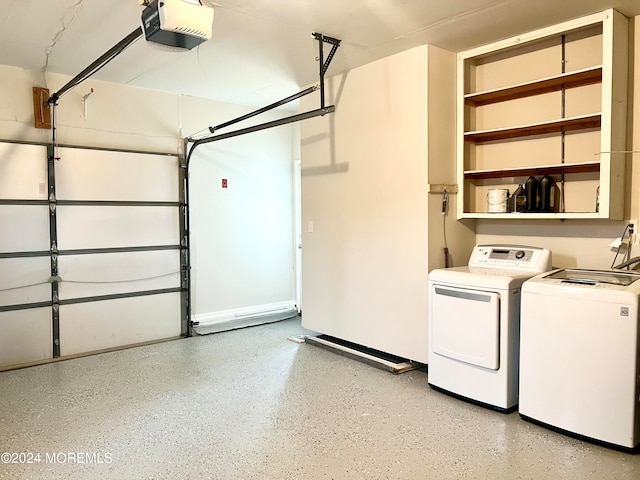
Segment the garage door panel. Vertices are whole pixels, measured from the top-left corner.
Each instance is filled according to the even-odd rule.
[[[50,301],[51,297],[50,270],[50,262],[49,257],[27,257],[25,258],[0,258],[0,306],[17,305]]]
[[[58,248],[62,250],[77,249],[146,246],[167,245],[174,245],[179,243],[178,208],[172,207],[64,206],[58,206]]]
[[[180,250],[167,250],[165,251],[133,252],[118,253],[59,256],[59,275],[62,280],[59,291],[61,300],[132,292],[164,289],[180,287]]]
[[[2,346],[0,350],[0,367],[30,362],[36,362],[52,358],[52,332],[51,309],[47,307],[17,311],[0,312],[0,338]]]
[[[57,151],[61,159],[56,165],[56,194],[59,200],[100,200],[123,201],[164,201],[177,202],[179,198],[178,160],[176,156],[107,151],[90,151],[83,149],[61,148]]]
[[[38,251],[47,251],[50,249],[49,242],[49,207],[45,205],[0,205],[0,252],[4,253],[15,252]]]
[[[56,161],[48,161],[49,146],[0,142],[0,369],[24,363],[45,361],[54,357],[80,354],[179,336],[186,323],[185,292],[181,291],[183,254],[180,249],[182,213],[180,206],[180,159],[178,155],[114,151],[104,149],[55,147]]]
[[[47,152],[45,146],[5,143],[0,143],[0,198],[7,199],[34,200],[47,200]]]
[[[126,298],[112,300],[64,305],[60,306],[60,331],[61,355],[64,356],[180,336],[180,324],[181,298],[180,293],[165,294]]]

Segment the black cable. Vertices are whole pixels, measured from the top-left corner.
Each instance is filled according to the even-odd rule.
[[[620,249],[624,240],[624,238],[627,232],[630,228],[634,228],[632,224],[627,224],[624,230],[620,240],[620,243],[617,248],[615,257],[614,258],[611,264],[611,268],[618,268],[614,266],[620,251]]]
[[[622,269],[624,268],[640,262],[640,256],[638,256],[630,259],[612,268],[618,269]]]
[[[442,203],[443,226],[443,230],[444,250],[443,249],[444,257],[444,264],[445,268],[450,268],[450,258],[447,240],[446,229],[446,220],[448,208],[448,193],[446,189],[444,189]]]

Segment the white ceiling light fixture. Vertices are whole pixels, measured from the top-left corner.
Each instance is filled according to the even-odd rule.
[[[145,3],[146,7],[143,11],[141,16],[142,26],[146,39],[150,44],[163,50],[176,51],[182,51],[189,50],[211,38],[214,15],[214,9],[204,5],[198,0],[155,0]]]

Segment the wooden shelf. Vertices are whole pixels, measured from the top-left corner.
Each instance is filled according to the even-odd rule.
[[[602,82],[602,66],[595,67],[573,72],[563,74],[507,87],[469,94],[464,95],[465,104],[471,106],[480,106],[530,96],[558,91],[563,88],[573,88]]]
[[[567,118],[553,121],[496,129],[478,131],[464,132],[464,140],[478,143],[515,138],[553,133],[560,133],[563,129],[566,131],[590,129],[591,128],[599,128],[601,124],[601,114],[593,114]]]
[[[600,219],[604,217],[598,212],[582,212],[548,213],[533,212],[531,213],[470,213],[466,212],[462,214],[461,218],[476,219],[498,219],[521,220],[554,220],[577,219]]]
[[[513,177],[535,175],[551,175],[565,173],[582,173],[599,172],[600,168],[600,161],[592,161],[592,162],[557,164],[527,167],[480,170],[470,170],[464,171],[464,180],[477,180],[497,178]]]
[[[611,152],[625,150],[627,129],[628,75],[628,19],[612,8],[457,53],[456,153],[458,182],[460,189],[457,205],[458,219],[506,219],[520,221],[544,219],[622,219],[624,215],[625,185],[625,164],[621,156],[590,155],[594,152]],[[493,188],[513,188],[531,176],[539,177],[544,175],[563,180],[566,213],[487,213],[486,195]],[[599,191],[597,212],[595,198]]]

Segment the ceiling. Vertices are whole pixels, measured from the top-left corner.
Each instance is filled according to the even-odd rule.
[[[311,34],[317,32],[343,40],[326,75],[333,75],[409,48],[427,43],[455,52],[612,7],[629,17],[640,15],[640,0],[282,0],[203,0],[214,6],[215,14],[212,39],[188,52],[178,53],[165,52],[154,48],[142,37],[92,77],[105,81],[253,106],[262,106],[279,100],[318,80],[317,45]],[[0,63],[37,71],[63,73],[73,77],[138,27],[142,9],[137,0],[0,0]]]

